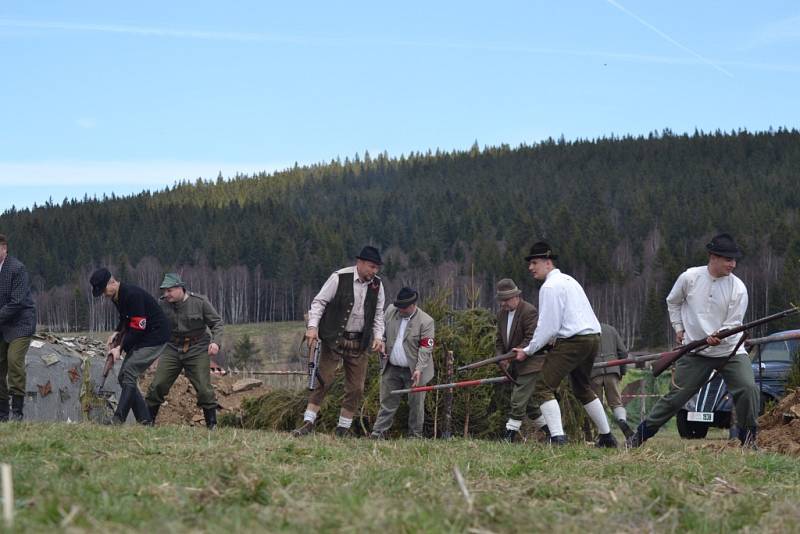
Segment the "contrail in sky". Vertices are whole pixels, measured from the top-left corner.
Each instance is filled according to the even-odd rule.
[[[735,76],[733,74],[716,63],[708,59],[684,45],[674,39],[626,8],[614,0],[606,0],[609,4],[631,17],[641,24],[657,34],[672,44],[676,46],[719,71],[732,78]]]

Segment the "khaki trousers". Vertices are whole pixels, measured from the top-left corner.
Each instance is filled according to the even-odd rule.
[[[207,342],[200,342],[189,346],[188,351],[183,353],[183,346],[177,347],[171,344],[167,345],[160,357],[156,373],[147,393],[146,400],[149,406],[158,406],[162,404],[170,389],[183,370],[197,393],[197,403],[201,408],[212,409],[217,408],[217,400],[210,379],[210,359]]]
[[[613,411],[616,408],[623,406],[621,396],[620,383],[620,379],[619,375],[612,373],[595,376],[592,380],[592,388],[597,397],[602,400],[604,394],[607,407]]]
[[[15,339],[10,342],[6,342],[0,338],[0,401],[8,402],[9,394],[13,395],[24,396],[26,384],[25,359],[32,337],[28,336]]]
[[[340,339],[334,350],[327,343],[322,342],[319,365],[317,369],[318,381],[316,389],[309,395],[309,404],[321,405],[334,380],[339,363],[341,362],[345,373],[345,394],[342,403],[342,409],[354,413],[358,412],[364,391],[364,384],[368,367],[368,359],[367,352],[360,350],[360,340],[349,341]]]

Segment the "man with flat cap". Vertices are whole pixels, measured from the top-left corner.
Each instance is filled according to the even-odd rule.
[[[162,291],[161,307],[171,327],[171,338],[160,357],[156,372],[147,394],[146,399],[154,424],[160,407],[179,374],[183,371],[193,386],[197,394],[197,404],[202,408],[207,429],[214,429],[216,425],[217,400],[210,379],[210,359],[219,353],[223,331],[223,319],[206,297],[187,290],[179,274],[167,272],[160,287]]]
[[[136,285],[118,282],[107,268],[99,268],[91,275],[90,282],[94,297],[102,295],[110,299],[118,310],[119,322],[115,332],[108,339],[107,348],[117,361],[121,358],[121,352],[126,354],[118,374],[121,391],[116,410],[111,420],[111,424],[124,424],[131,410],[138,423],[152,426],[152,418],[146,403],[138,388],[137,380],[161,354],[170,338],[170,326],[158,303],[147,291]],[[119,343],[114,343],[115,337]]]
[[[705,339],[710,347],[682,357],[676,362],[670,391],[658,400],[653,408],[628,441],[629,446],[637,447],[650,438],[706,383],[713,369],[720,373],[733,397],[742,446],[755,448],[759,402],[759,391],[756,385],[750,360],[743,346],[738,343],[743,333],[721,339],[714,336],[718,331],[742,325],[748,303],[748,295],[745,285],[733,272],[742,253],[735,241],[729,234],[723,233],[714,237],[707,245],[708,263],[702,266],[690,268],[680,275],[666,299],[670,318],[678,344],[687,344],[693,341]]]
[[[26,381],[26,370],[25,359],[31,340],[36,328],[36,309],[31,293],[30,281],[24,264],[13,256],[8,255],[8,241],[6,235],[0,234],[0,422],[11,421],[22,421]],[[9,415],[9,393],[11,401],[11,412]]]
[[[617,444],[609,425],[603,405],[592,390],[591,375],[594,359],[599,347],[601,327],[581,285],[575,279],[556,268],[554,262],[558,257],[546,242],[536,242],[525,259],[529,262],[529,270],[536,279],[544,282],[539,292],[539,320],[532,339],[524,349],[512,349],[519,355],[531,356],[550,345],[536,384],[537,393],[543,400],[540,409],[546,421],[551,437],[551,444],[560,445],[567,443],[563,429],[560,408],[555,396],[556,391],[563,379],[569,375],[571,388],[575,396],[581,403],[598,430],[597,447],[616,448]]]
[[[392,426],[394,416],[401,402],[400,396],[390,394],[392,390],[409,388],[427,384],[434,377],[434,367],[433,358],[435,327],[433,318],[417,306],[418,292],[411,288],[403,287],[399,292],[393,304],[388,307],[385,313],[385,336],[389,354],[381,359],[380,409],[370,437],[381,440]],[[408,437],[423,437],[425,392],[408,394],[409,413],[408,418]]]
[[[318,380],[316,389],[310,394],[302,425],[292,432],[297,437],[312,434],[321,403],[332,385],[337,367],[341,362],[345,373],[345,393],[335,434],[340,437],[351,436],[352,419],[361,402],[368,365],[367,351],[383,353],[384,317],[384,287],[377,274],[382,263],[379,251],[371,246],[365,246],[357,257],[355,266],[344,268],[332,273],[313,300],[309,312],[306,336],[309,345],[321,342],[320,362],[316,370]]]
[[[538,312],[534,305],[525,301],[521,296],[522,292],[512,279],[500,279],[496,285],[496,299],[500,306],[497,316],[497,331],[495,339],[495,354],[498,356],[511,353],[512,349],[526,347],[534,335],[538,319]],[[535,397],[535,383],[544,361],[544,355],[518,357],[512,360],[510,366],[507,360],[499,363],[504,370],[509,370],[516,382],[513,387],[510,400],[511,408],[503,440],[511,442],[517,441],[523,418],[528,415],[536,428],[546,430],[546,424],[539,409],[539,399]]]

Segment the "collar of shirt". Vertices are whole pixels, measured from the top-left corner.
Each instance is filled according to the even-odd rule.
[[[4,265],[5,261],[5,260],[4,258],[2,262],[0,262],[0,272],[2,272],[2,269]]]

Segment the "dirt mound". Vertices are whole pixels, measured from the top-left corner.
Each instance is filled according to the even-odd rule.
[[[202,409],[196,405],[197,399],[194,388],[186,376],[181,374],[173,385],[167,397],[158,414],[157,425],[172,424],[196,426],[204,425]],[[234,385],[242,380],[242,376],[212,376],[211,381],[216,394],[220,410],[218,416],[228,413],[240,413],[243,400],[252,397],[259,397],[270,391],[269,387],[261,384],[244,391],[234,391]],[[140,390],[146,392],[154,376],[155,366],[153,366],[140,381]]]
[[[800,389],[790,391],[773,409],[763,415],[759,420],[759,428],[758,445],[760,449],[781,453],[800,456]]]

